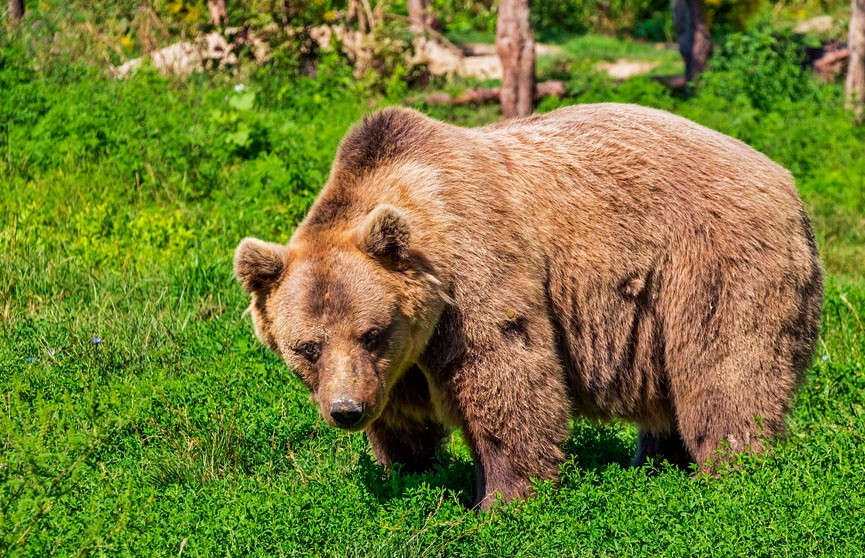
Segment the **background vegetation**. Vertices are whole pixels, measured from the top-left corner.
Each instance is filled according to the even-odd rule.
[[[593,69],[596,59],[650,56],[658,49],[637,39],[662,39],[668,24],[663,6],[647,0],[610,2],[610,27],[582,2],[545,3],[535,14],[537,31],[566,47],[567,55],[543,70],[567,79],[567,98],[546,98],[538,109],[545,112],[567,103],[633,102],[673,111],[748,142],[792,171],[814,224],[828,276],[822,333],[815,362],[789,421],[789,435],[770,452],[708,480],[661,468],[655,471],[627,467],[637,438],[631,425],[574,423],[559,487],[540,485],[537,497],[486,515],[470,512],[474,471],[465,445],[456,434],[441,465],[433,474],[385,476],[374,463],[365,437],[326,428],[290,371],[256,342],[243,310],[247,301],[231,275],[231,256],[239,238],[251,235],[285,242],[323,184],[339,140],[351,123],[378,106],[409,103],[439,118],[471,126],[499,118],[495,106],[424,106],[420,89],[386,75],[380,83],[357,81],[342,55],[315,53],[314,72],[303,71],[303,49],[288,45],[263,66],[241,63],[233,71],[198,74],[182,79],[162,77],[146,67],[124,82],[108,77],[105,66],[140,52],[145,40],[197,32],[207,25],[202,2],[123,2],[33,2],[24,24],[0,38],[0,555],[89,555],[568,555],[857,556],[865,545],[865,223],[865,133],[844,111],[841,85],[817,83],[800,62],[806,40],[785,31],[787,21],[828,10],[843,20],[843,8],[808,2],[755,6],[741,22],[718,8],[718,47],[709,70],[690,97],[679,96],[645,76],[616,83]],[[490,33],[491,3],[441,0],[434,3],[446,34]],[[229,17],[263,26],[286,13],[266,1],[229,4]],[[297,26],[322,19],[341,7],[322,0],[290,14]],[[460,82],[433,82],[428,87],[459,88]]]

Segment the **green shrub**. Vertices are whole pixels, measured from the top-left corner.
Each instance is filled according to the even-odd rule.
[[[717,48],[710,62],[711,71],[701,76],[700,88],[703,94],[730,101],[744,102],[761,111],[766,111],[781,102],[812,102],[816,100],[817,91],[814,80],[803,66],[804,44],[792,33],[778,32],[766,26],[747,33],[737,33],[727,36]]]
[[[496,11],[495,1],[489,0],[477,1],[473,0],[432,0],[431,4],[434,13],[446,30],[453,32],[464,33],[473,31],[487,33],[495,33]]]
[[[663,30],[667,28],[670,16],[666,15],[670,10],[668,0],[613,0],[605,2],[599,2],[592,0],[567,0],[556,2],[534,1],[531,6],[531,14],[533,27],[542,33],[554,33],[558,32],[577,33],[595,32],[617,34],[633,31],[638,22],[642,22],[648,18],[656,18]],[[643,23],[640,28],[642,32],[639,37],[655,40],[664,40],[666,33]]]

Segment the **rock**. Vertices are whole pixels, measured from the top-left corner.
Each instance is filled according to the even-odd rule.
[[[793,29],[794,32],[800,34],[814,33],[825,34],[833,31],[836,27],[835,22],[833,17],[829,15],[823,15],[804,20],[796,24]]]
[[[621,58],[613,62],[600,62],[596,64],[596,69],[604,72],[615,79],[620,80],[624,80],[634,76],[641,75],[648,73],[659,66],[660,62],[650,61],[638,61]]]

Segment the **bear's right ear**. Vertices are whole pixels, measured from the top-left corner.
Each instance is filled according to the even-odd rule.
[[[373,258],[382,259],[389,259],[395,262],[407,260],[410,241],[410,228],[403,212],[394,206],[387,204],[380,204],[371,211],[365,218],[357,230],[359,247]]]
[[[267,287],[277,279],[285,268],[286,262],[287,248],[282,245],[266,242],[253,238],[244,238],[236,249],[234,257],[234,274],[247,292],[251,294]]]

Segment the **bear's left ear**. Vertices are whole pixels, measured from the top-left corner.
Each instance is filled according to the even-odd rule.
[[[407,260],[410,241],[410,229],[404,213],[394,206],[387,204],[379,204],[365,217],[358,230],[359,247],[370,256],[379,259],[388,259],[398,262]]]

